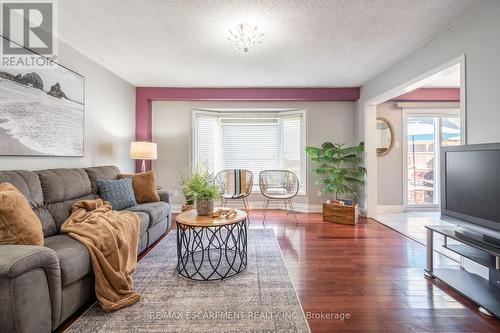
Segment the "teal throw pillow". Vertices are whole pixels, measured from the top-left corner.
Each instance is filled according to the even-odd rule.
[[[98,179],[96,183],[99,190],[100,195],[102,199],[109,202],[112,206],[112,210],[120,210],[137,205],[132,185],[132,181],[131,178],[125,178],[121,179],[115,180],[110,180]]]

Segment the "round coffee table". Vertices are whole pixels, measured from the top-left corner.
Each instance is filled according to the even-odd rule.
[[[245,269],[247,265],[247,215],[244,211],[236,210],[236,215],[228,219],[224,218],[214,218],[210,216],[198,216],[196,210],[191,210],[180,214],[176,217],[177,229],[177,270],[180,275],[189,279],[201,281],[220,280],[236,275]]]

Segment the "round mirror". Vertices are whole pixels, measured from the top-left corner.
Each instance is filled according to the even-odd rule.
[[[383,156],[389,153],[393,146],[395,138],[394,130],[392,125],[386,118],[378,117],[377,120],[377,156]]]

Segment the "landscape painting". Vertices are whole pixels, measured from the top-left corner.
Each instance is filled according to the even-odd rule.
[[[85,86],[84,77],[54,62],[53,65],[47,68],[34,67],[29,69],[21,68],[7,68],[0,66],[0,155],[57,156],[83,156],[84,142],[84,108]]]

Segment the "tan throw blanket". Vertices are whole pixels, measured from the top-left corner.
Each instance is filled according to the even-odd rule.
[[[100,199],[94,200],[84,200],[76,202],[72,207],[72,215],[61,225],[61,233],[66,233],[86,246],[90,253],[95,277],[95,288],[96,296],[101,306],[104,311],[113,311],[131,305],[139,300],[140,295],[133,291],[133,281],[131,275],[137,265],[137,251],[139,232],[139,219],[135,213],[127,211],[113,211],[109,203]]]

